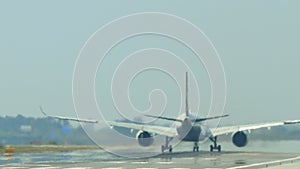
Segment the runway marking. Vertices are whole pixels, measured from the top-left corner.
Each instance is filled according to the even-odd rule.
[[[172,169],[191,169],[189,168],[169,168]]]
[[[138,169],[158,169],[156,168],[135,168]]]
[[[184,160],[194,160],[196,158],[192,157],[185,157],[180,159]]]
[[[287,162],[295,161],[300,160],[300,156],[292,158],[290,158],[281,160],[277,160],[268,162],[264,162],[258,163],[247,165],[234,167],[228,168],[226,169],[240,169],[254,167],[266,167],[264,166],[268,167],[269,165],[280,164]]]
[[[114,164],[120,164],[127,163],[127,161],[105,161],[107,162],[103,162],[101,163]]]
[[[4,169],[25,169],[29,167],[3,167],[5,168],[1,168]]]
[[[150,162],[144,161],[138,161],[134,162],[130,162],[133,164],[148,164]]]
[[[171,164],[175,163],[171,161],[169,162],[156,162],[159,164]]]
[[[36,169],[59,169],[61,167],[36,167],[38,168],[33,168]]]
[[[104,169],[122,169],[122,167],[109,167],[107,168],[101,168]]]
[[[217,158],[204,158],[204,160],[212,161],[217,160]]]
[[[73,167],[71,168],[64,168],[67,169],[91,169],[91,167]]]

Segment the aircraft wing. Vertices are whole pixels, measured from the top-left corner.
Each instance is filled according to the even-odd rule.
[[[174,137],[177,136],[177,132],[176,128],[165,127],[161,126],[148,125],[140,124],[131,123],[117,122],[112,121],[107,123],[112,127],[114,126],[127,128],[132,129],[140,130],[145,131],[151,133],[153,133],[170,137]]]
[[[111,126],[115,126],[122,127],[126,128],[139,130],[146,131],[150,133],[152,133],[166,136],[170,137],[174,137],[177,136],[177,132],[175,128],[165,127],[161,126],[147,125],[131,123],[117,122],[112,121],[110,122],[106,122]],[[40,109],[40,111],[47,117],[63,120],[67,120],[80,122],[91,123],[98,123],[98,121],[97,120],[83,119],[74,118],[59,116],[54,116],[46,114],[43,110],[41,106]]]
[[[40,107],[40,111],[47,117],[48,117],[61,120],[67,120],[80,122],[91,123],[98,123],[98,121],[96,120],[84,119],[74,118],[59,116],[54,116],[46,114],[43,110],[42,107]]]
[[[285,125],[292,124],[300,123],[300,120],[291,120],[289,121],[283,121],[279,122],[265,123],[255,124],[243,125],[233,126],[223,127],[215,128],[217,129],[210,131],[212,132],[212,136],[217,136],[225,134],[228,134],[240,131],[248,131],[256,129],[265,128],[269,128],[277,126],[281,126]]]
[[[98,123],[98,121],[97,120],[83,119],[73,118],[67,117],[57,116],[53,116],[47,115],[47,117],[49,117],[61,120],[67,120],[80,122],[91,123]]]

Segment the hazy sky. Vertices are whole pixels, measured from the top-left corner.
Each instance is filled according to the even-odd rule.
[[[49,112],[56,115],[75,116],[72,95],[72,78],[75,62],[80,50],[88,38],[99,28],[114,19],[137,12],[163,12],[176,15],[188,20],[200,28],[209,38],[218,52],[223,64],[227,81],[227,99],[224,113],[231,114],[224,123],[234,123],[239,122],[247,123],[257,121],[275,121],[285,119],[300,119],[300,81],[299,77],[300,67],[299,47],[300,41],[300,2],[296,0],[292,1],[286,0],[257,0],[241,1],[237,0],[221,1],[152,1],[108,1],[104,3],[100,1],[81,1],[69,0],[61,1],[55,0],[49,1],[29,0],[25,1],[7,0],[0,0],[0,7],[0,107],[1,116],[9,115],[13,116],[18,114],[37,117],[41,116],[37,106],[42,105]],[[135,99],[140,99],[136,95]]]

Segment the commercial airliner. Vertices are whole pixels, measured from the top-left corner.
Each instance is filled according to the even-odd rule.
[[[113,127],[121,127],[138,130],[139,131],[136,136],[136,138],[140,146],[146,147],[152,145],[154,141],[154,135],[161,135],[165,136],[165,144],[161,148],[162,152],[168,151],[172,152],[173,149],[170,143],[177,136],[180,140],[190,142],[194,142],[193,152],[198,152],[199,148],[198,143],[208,138],[213,143],[210,146],[210,150],[211,152],[215,150],[219,152],[221,151],[221,145],[217,145],[217,140],[218,136],[226,134],[232,134],[232,141],[235,146],[239,147],[243,147],[247,145],[248,141],[248,132],[255,129],[266,128],[270,128],[276,126],[282,126],[284,125],[300,123],[300,120],[295,120],[285,121],[266,123],[243,125],[220,127],[212,129],[207,126],[203,124],[204,121],[226,117],[229,115],[218,116],[203,118],[198,118],[189,112],[188,95],[188,73],[186,72],[185,112],[177,118],[164,117],[160,116],[146,115],[146,116],[175,122],[176,125],[173,127],[167,127],[155,125],[138,124],[134,123],[117,122],[111,121],[107,123]],[[49,117],[62,120],[68,120],[89,123],[99,123],[95,120],[81,119],[47,115],[40,106],[41,111],[45,116]]]

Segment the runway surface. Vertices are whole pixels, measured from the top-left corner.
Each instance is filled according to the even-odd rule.
[[[278,166],[279,164],[284,165],[291,165],[287,168],[293,168],[292,164],[297,166],[294,168],[300,168],[300,157],[294,154],[289,154],[254,152],[224,152],[220,153],[214,152],[215,153],[205,152],[194,153],[188,152],[179,152],[181,153],[165,154],[154,157],[142,159],[108,159],[100,161],[74,162],[46,162],[38,163],[40,162],[32,163],[11,163],[0,165],[1,168],[6,169],[25,169],[29,168],[42,169],[60,169],[64,168],[69,169],[97,169],[101,168],[106,169],[161,169],[187,169],[202,168],[208,169],[227,168],[236,169],[245,167],[246,168],[262,168],[266,166],[276,166],[286,168],[283,166]],[[279,160],[287,160],[277,164],[265,164],[263,163],[275,162]],[[255,164],[263,164],[256,167]],[[34,158],[38,158],[37,154]],[[62,158],[61,154],[58,158]]]
[[[255,168],[265,168],[266,166],[270,169],[281,169],[285,168],[296,169],[300,169],[300,160],[299,141],[295,142],[280,142],[276,143],[270,142],[258,142],[250,144],[248,147],[241,149],[235,149],[228,144],[223,143],[225,149],[222,153],[215,152],[211,153],[207,151],[203,151],[196,153],[190,152],[190,144],[184,144],[176,148],[176,152],[169,154],[168,153],[149,158],[133,159],[122,158],[106,152],[102,150],[83,150],[70,152],[48,153],[31,153],[17,154],[13,157],[6,157],[0,154],[0,169],[26,169],[30,168],[41,169],[61,169],[65,168],[70,169],[97,169],[101,168],[106,169],[187,169],[201,168],[206,169],[221,169],[226,168],[230,169]],[[226,149],[230,149],[233,151],[226,151]],[[207,145],[202,146],[207,148]]]

